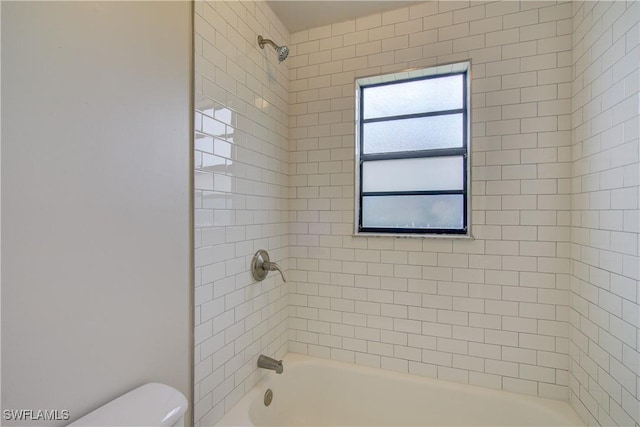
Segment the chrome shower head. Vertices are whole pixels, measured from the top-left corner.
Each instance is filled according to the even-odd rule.
[[[269,44],[273,47],[277,54],[279,62],[283,62],[287,57],[289,53],[289,48],[286,46],[280,46],[276,45],[273,41],[269,39],[264,39],[260,34],[258,37],[258,43],[260,48],[264,49],[264,44]]]
[[[289,48],[286,46],[280,46],[275,49],[277,53],[279,62],[283,62],[287,57],[289,53]]]

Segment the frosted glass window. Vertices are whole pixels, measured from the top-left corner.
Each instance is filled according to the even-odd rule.
[[[464,80],[461,74],[450,76],[405,82],[401,83],[370,87],[365,88],[363,92],[363,109],[364,119],[447,110],[459,109],[463,108],[463,88]]]
[[[431,149],[455,147],[463,147],[463,114],[451,114],[398,120],[363,123],[363,153],[382,153]]]
[[[463,190],[463,156],[456,157],[434,157],[376,161],[368,161],[363,164],[362,192],[416,191]]]
[[[356,148],[355,152],[356,194],[355,233],[390,234],[436,234],[442,236],[470,236],[470,135],[469,107],[471,99],[469,80],[470,62],[459,63],[356,79]]]
[[[363,196],[363,226],[373,228],[424,229],[461,229],[463,225],[463,195],[431,195],[427,196]]]

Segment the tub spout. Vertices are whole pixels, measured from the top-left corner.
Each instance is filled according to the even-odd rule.
[[[283,371],[283,365],[282,360],[279,361],[265,355],[260,355],[258,359],[258,367],[266,369],[273,370],[278,374],[281,374]]]

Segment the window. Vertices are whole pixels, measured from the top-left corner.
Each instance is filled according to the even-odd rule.
[[[469,236],[469,196],[469,63],[465,62],[412,71],[358,79],[356,87],[356,233],[389,234],[431,234]]]

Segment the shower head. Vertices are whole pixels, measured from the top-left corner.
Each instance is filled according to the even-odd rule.
[[[276,48],[276,51],[278,55],[278,58],[279,62],[283,62],[287,57],[289,53],[289,48],[286,46],[281,46]]]
[[[273,47],[277,54],[279,62],[283,62],[287,57],[289,53],[289,48],[286,46],[280,46],[276,45],[273,41],[269,39],[264,39],[260,34],[258,37],[258,43],[260,48],[264,49],[264,44],[269,44]]]

